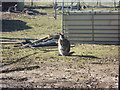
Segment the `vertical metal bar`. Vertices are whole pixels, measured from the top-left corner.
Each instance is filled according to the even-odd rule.
[[[33,8],[33,0],[31,0],[31,5]]]
[[[119,2],[119,8],[120,6],[120,0]]]
[[[2,36],[2,2],[0,0],[0,36]],[[2,61],[2,44],[0,44],[0,49],[1,47],[0,52],[0,61]],[[0,65],[1,67],[1,63]],[[0,78],[2,78],[1,76]],[[0,70],[1,70],[1,69],[0,68]]]
[[[2,2],[0,0],[0,13],[1,11],[0,16],[0,36],[2,36]]]
[[[95,12],[94,14],[94,9],[92,9],[92,13],[93,11],[92,16],[92,41],[94,41],[94,16]]]
[[[55,0],[54,7],[55,13],[54,17],[56,21],[57,18],[57,10],[56,12],[57,6],[57,1]]]
[[[120,30],[120,20],[118,20],[118,44],[120,45],[120,37],[119,39],[120,34],[119,36]],[[120,9],[118,9],[118,13],[117,16],[118,14],[118,19],[120,19],[120,12],[119,11]],[[119,2],[119,8],[120,6],[120,0]],[[119,51],[120,53],[120,46],[118,52]],[[120,56],[119,59],[120,61]]]
[[[62,32],[64,35],[64,0],[62,2]]]
[[[116,1],[114,0],[114,8],[116,8]]]

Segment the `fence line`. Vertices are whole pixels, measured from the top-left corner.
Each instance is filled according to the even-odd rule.
[[[63,29],[65,33],[65,34],[67,37],[71,42],[72,43],[97,43],[101,44],[99,43],[106,44],[119,44],[120,33],[119,28],[120,30],[119,26],[119,22],[120,20],[118,16],[120,15],[120,12],[116,11],[104,11],[106,12],[98,11],[100,12],[96,11],[89,11],[91,12],[87,11],[82,12],[80,11],[75,11],[77,12],[70,11],[69,14],[64,14],[63,17],[63,23],[64,21],[63,27],[64,27]]]

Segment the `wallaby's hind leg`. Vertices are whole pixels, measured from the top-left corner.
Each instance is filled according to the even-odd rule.
[[[58,56],[63,56],[60,54],[58,54]]]
[[[74,52],[70,52],[70,53],[62,55],[60,54],[57,55],[59,56],[72,56],[73,53],[76,53]]]

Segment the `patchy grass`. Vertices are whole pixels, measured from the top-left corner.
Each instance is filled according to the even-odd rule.
[[[90,45],[86,44],[84,45],[75,45],[72,49],[71,47],[71,51],[72,51],[76,52],[71,56],[58,56],[58,52],[57,47],[49,47],[33,48],[22,48],[14,47],[11,45],[3,45],[2,57],[3,59],[2,64],[3,62],[3,66],[6,65],[11,65],[13,66],[17,64],[18,66],[25,65],[25,66],[32,65],[32,64],[37,65],[41,62],[46,62],[46,64],[50,64],[54,63],[49,61],[61,61],[66,62],[63,64],[69,64],[70,60],[71,61],[73,62],[70,64],[74,65],[76,63],[76,65],[80,65],[79,64],[84,62],[89,63],[97,62],[106,63],[113,63],[113,61],[118,61],[118,48],[117,46],[101,45]],[[77,63],[75,62],[77,61]]]
[[[14,28],[14,22],[10,24],[11,26],[8,27],[11,27],[10,30],[9,29],[7,29],[8,30],[8,32],[7,31],[5,33],[3,29],[3,33],[2,36],[4,36],[4,37],[26,37],[26,38],[29,37],[29,38],[38,38],[38,39],[42,37],[44,37],[49,34],[58,33],[58,32],[61,32],[61,20],[60,20],[61,17],[60,16],[58,16],[58,20],[54,20],[54,19],[52,15],[50,16],[49,15],[44,15],[42,16],[40,15],[40,16],[19,15],[14,17],[14,21],[17,20],[21,21],[20,23],[24,22],[24,23],[26,23],[26,26],[23,26],[23,28],[21,28],[22,27],[17,25],[18,27],[17,27],[19,30],[14,32],[10,32],[11,29],[13,29],[13,30],[16,29]],[[32,27],[30,29],[28,28],[28,29],[26,29],[26,26],[28,27],[29,26],[29,27]],[[12,28],[11,26],[13,26]],[[9,15],[9,14],[8,14]],[[10,21],[10,20],[9,20]],[[5,22],[4,22],[5,23]],[[8,24],[9,25],[9,24]],[[16,27],[16,26],[15,26]],[[9,32],[9,33],[8,33]]]
[[[74,88],[72,87],[81,88],[108,88],[112,87],[113,88],[117,88],[118,86],[118,50],[119,46],[115,45],[106,45],[84,44],[76,44],[71,47],[71,51],[72,51],[76,52],[71,56],[58,56],[58,50],[56,46],[50,47],[27,48],[14,47],[15,44],[10,45],[2,45],[2,62],[1,60],[2,66],[2,72],[4,73],[0,73],[3,77],[2,76],[3,87],[23,87],[42,88],[65,87],[69,87]],[[17,14],[11,13],[11,18],[10,16],[9,20],[19,20],[27,23],[25,25],[32,28],[24,28],[24,27],[18,31],[3,31],[3,32],[2,36],[6,37],[35,38],[40,38],[45,37],[49,34],[53,34],[56,33],[61,32],[61,16],[58,16],[56,21],[53,17],[52,15],[39,15],[33,16],[21,14]],[[42,11],[46,12],[46,9]],[[14,27],[10,27],[13,28],[14,30]],[[8,15],[9,17],[9,12]]]
[[[2,54],[2,59],[3,57],[2,63],[3,67],[2,70],[3,74],[0,75],[6,75],[2,77],[7,79],[3,80],[4,84],[7,85],[2,87],[27,87],[26,84],[29,87],[49,88],[47,87],[53,88],[52,85],[57,88],[60,87],[67,87],[74,88],[72,87],[82,88],[86,88],[89,86],[93,88],[95,87],[102,88],[108,88],[112,87],[116,88],[118,87],[117,82],[118,84],[118,46],[104,45],[91,45],[87,44],[81,45],[78,44],[71,48],[71,51],[75,51],[75,53],[71,56],[58,56],[58,52],[57,47],[49,47],[29,48],[23,48],[13,47],[13,45],[3,45]],[[18,81],[25,77],[28,81]],[[14,83],[10,83],[11,80]],[[13,78],[12,80],[9,78]],[[96,81],[93,80],[95,79]],[[97,85],[95,84],[98,83]]]

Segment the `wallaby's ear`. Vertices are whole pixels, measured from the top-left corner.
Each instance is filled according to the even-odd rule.
[[[65,35],[61,32],[62,33],[59,32],[56,34],[61,35]]]
[[[61,35],[61,33],[57,33],[60,35]]]
[[[18,6],[16,3],[15,6]]]

